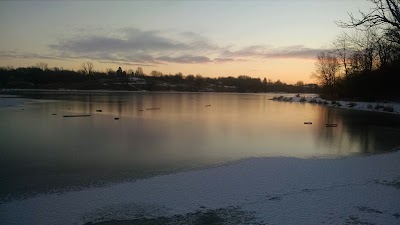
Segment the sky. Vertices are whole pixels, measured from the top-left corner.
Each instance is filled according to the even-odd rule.
[[[180,72],[186,75],[191,74],[212,77],[245,75],[292,83],[299,81],[314,82],[310,76],[314,70],[316,56],[321,50],[330,48],[332,42],[344,29],[337,26],[334,21],[349,21],[349,12],[357,15],[358,11],[367,11],[371,6],[367,0],[310,0],[218,1],[182,1],[165,0],[161,1],[64,1],[60,0],[56,1],[8,1],[0,0],[0,66],[32,66],[40,62],[46,62],[51,67],[62,67],[66,69],[78,69],[83,62],[92,61],[95,70],[104,71],[108,68],[116,70],[119,66],[126,70],[142,67],[144,72],[148,74],[153,70],[174,74]]]

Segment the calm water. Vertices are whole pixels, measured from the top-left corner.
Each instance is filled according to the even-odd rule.
[[[106,184],[184,170],[220,164],[243,158],[283,156],[296,157],[337,157],[358,154],[382,153],[400,146],[400,115],[337,109],[318,105],[278,102],[267,100],[278,94],[227,94],[205,93],[92,93],[88,92],[74,93],[52,93],[44,92],[25,94],[24,97],[40,99],[51,99],[56,101],[40,101],[27,105],[3,108],[0,111],[0,169],[1,185],[0,200],[37,193]],[[91,113],[90,117],[66,118],[62,115],[75,115]],[[338,128],[326,128],[325,123],[338,123]],[[313,125],[303,125],[310,120]]]

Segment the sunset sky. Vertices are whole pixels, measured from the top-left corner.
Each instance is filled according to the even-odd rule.
[[[331,42],[344,30],[336,25],[335,21],[349,21],[348,12],[357,15],[358,10],[368,11],[370,2],[364,0],[301,0],[227,1],[175,1],[169,0],[155,1],[0,1],[0,66],[32,66],[39,62],[46,62],[51,67],[60,67],[77,70],[82,62],[89,61],[94,62],[95,70],[116,69],[121,66],[123,70],[135,69],[139,66],[147,73],[156,70],[167,73],[199,74],[212,77],[246,75],[293,83],[297,81],[313,82],[310,76],[314,69],[316,54],[322,49],[330,48]]]

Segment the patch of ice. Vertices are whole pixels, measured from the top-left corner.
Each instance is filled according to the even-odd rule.
[[[0,95],[0,107],[10,107],[22,105],[30,101],[30,100],[27,99],[17,98],[13,96]]]
[[[53,100],[37,99],[33,99],[19,98],[18,96],[12,95],[6,95],[2,94],[4,95],[0,95],[0,109],[7,109],[15,107],[23,106],[34,103],[39,102],[44,102],[59,101],[57,100]]]

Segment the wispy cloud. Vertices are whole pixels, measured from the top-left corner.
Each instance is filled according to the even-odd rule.
[[[155,66],[161,64],[175,63],[192,64],[217,63],[224,63],[236,61],[247,61],[256,58],[262,59],[269,58],[314,58],[322,49],[310,48],[300,45],[290,46],[277,48],[272,46],[265,45],[239,46],[221,46],[214,43],[207,38],[197,33],[191,32],[153,31],[155,30],[146,31],[135,28],[114,29],[109,35],[94,29],[93,32],[86,32],[82,35],[77,34],[71,37],[65,38],[49,45],[49,53],[45,54],[33,53],[11,52],[0,52],[0,57],[5,58],[30,58],[53,59],[88,59],[106,63],[116,63],[128,65]]]
[[[315,58],[318,53],[324,49],[314,48],[308,48],[304,46],[300,45],[289,46],[277,48],[274,48],[270,46],[257,45],[253,46],[249,46],[235,51],[225,50],[223,53],[224,56],[231,57],[248,57],[271,58]]]
[[[33,53],[18,51],[0,51],[0,58],[11,59],[9,58],[26,59],[30,59],[34,58],[41,59],[58,59],[58,60],[62,59],[66,59],[67,60],[71,58],[67,57],[69,58],[65,58],[59,55],[49,54]]]
[[[114,35],[94,35],[82,37],[75,37],[59,41],[58,43],[49,45],[50,49],[58,54],[68,55],[74,57],[79,56],[84,58],[88,58],[96,60],[106,60],[123,61],[131,63],[148,63],[153,65],[167,63],[208,63],[213,61],[208,57],[203,54],[215,54],[217,47],[205,38],[193,32],[184,32],[171,34],[167,32],[153,31],[145,31],[134,28],[125,28],[117,30],[118,36]]]
[[[166,51],[181,50],[190,48],[187,44],[169,39],[160,35],[160,33],[155,31],[141,31],[140,29],[125,29],[120,31],[121,37],[105,36],[96,35],[85,37],[77,37],[61,41],[60,43],[49,45],[49,47],[55,50],[76,53],[95,53],[112,51],[115,52],[125,52],[129,51],[136,52],[145,52]]]
[[[208,63],[213,61],[208,58],[208,57],[203,56],[199,56],[183,55],[184,56],[175,57],[165,56],[159,57],[156,59],[163,62],[180,63],[193,63],[191,64],[198,63]]]
[[[308,48],[304,46],[300,45],[296,45],[298,46],[290,46],[282,48],[273,49],[273,50],[265,54],[265,57],[270,58],[315,58],[319,52],[320,52],[325,49],[317,48]]]

